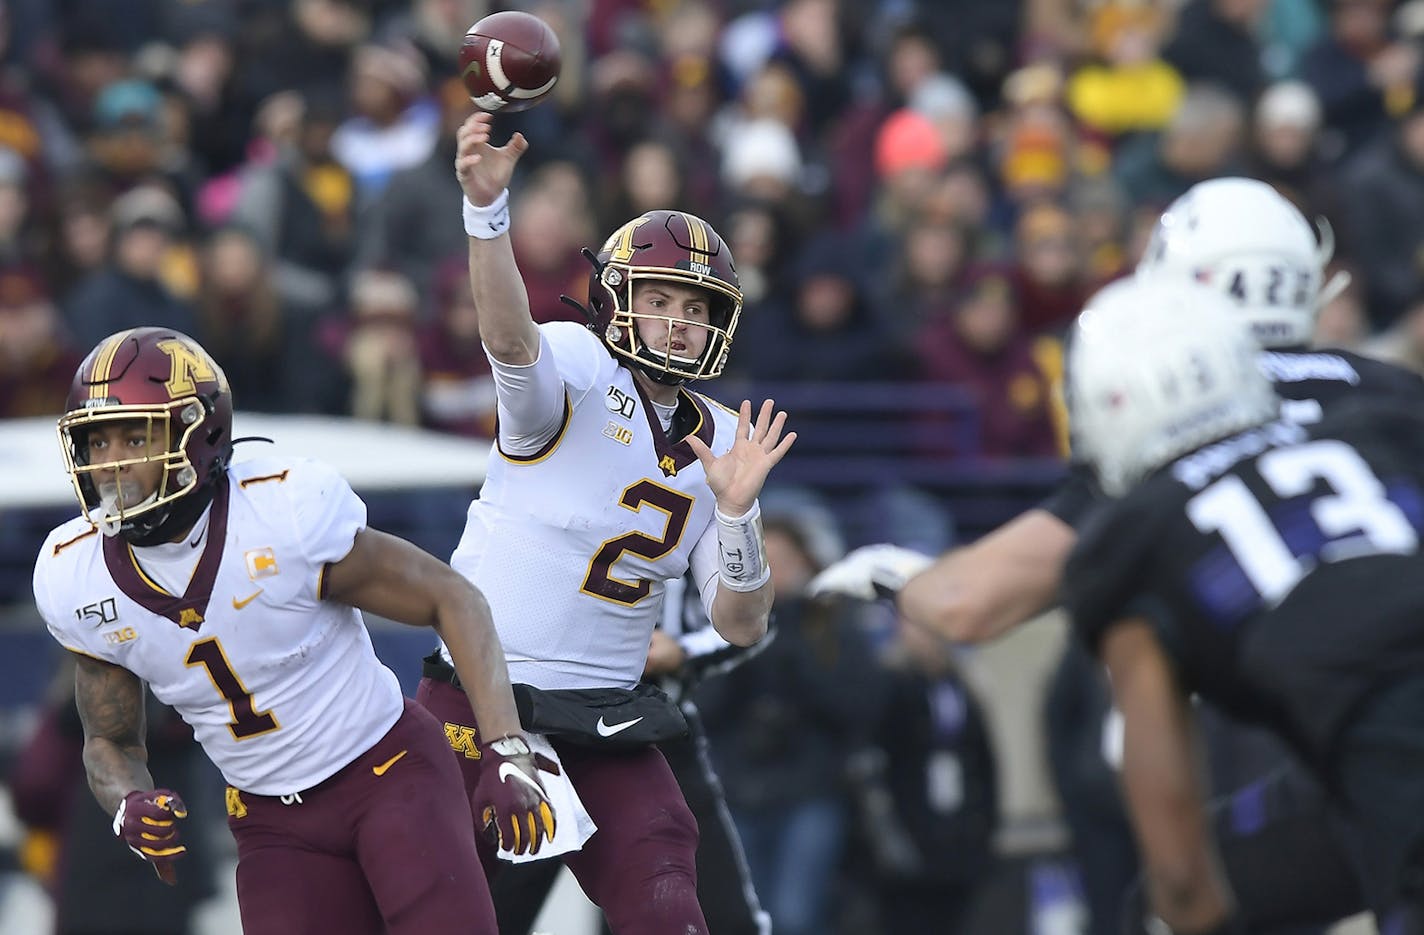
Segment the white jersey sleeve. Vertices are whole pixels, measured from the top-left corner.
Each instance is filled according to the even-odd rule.
[[[690,556],[690,572],[698,589],[704,611],[710,620],[712,616],[712,607],[717,591],[720,568],[720,556],[717,524],[713,521],[696,541]]]
[[[310,560],[319,567],[340,561],[350,552],[356,535],[367,526],[367,508],[343,476],[326,465],[313,461],[304,465],[307,484],[305,495],[297,499],[294,505],[294,518],[297,536],[306,543]]]
[[[575,399],[587,392],[607,352],[587,329],[570,322],[555,322],[539,326],[540,342],[537,360],[525,365],[514,365],[489,357],[497,392],[498,443],[502,451],[518,456],[537,452],[557,434],[565,423]]]
[[[32,585],[35,604],[51,635],[61,645],[73,652],[87,653],[82,628],[70,625],[70,615],[64,607],[62,588],[56,587],[53,579],[57,564],[51,559],[78,542],[98,535],[98,530],[82,518],[76,518],[58,527],[51,532],[42,546],[33,570]],[[73,615],[76,621],[83,620],[83,607],[75,607]],[[96,607],[101,619],[104,611]]]

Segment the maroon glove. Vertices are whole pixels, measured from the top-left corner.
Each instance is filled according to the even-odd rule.
[[[556,827],[555,815],[538,775],[539,768],[556,775],[559,767],[545,757],[534,757],[523,735],[509,735],[481,745],[481,776],[472,796],[472,804],[477,825],[501,848],[517,854],[537,854],[544,840],[553,840]]]
[[[186,846],[181,843],[177,820],[186,818],[188,813],[185,805],[178,795],[170,790],[156,789],[146,791],[138,790],[131,792],[121,801],[113,819],[113,830],[140,858],[153,864],[159,879],[170,885],[176,884],[176,873],[172,862],[186,853]]]

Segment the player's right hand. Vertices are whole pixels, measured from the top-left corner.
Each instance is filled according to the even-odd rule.
[[[528,148],[528,142],[521,133],[515,133],[503,147],[496,147],[490,142],[492,115],[487,113],[476,113],[468,118],[457,132],[456,174],[468,201],[476,207],[489,206],[508,187],[518,160]]]
[[[176,884],[176,871],[172,862],[186,854],[186,846],[182,844],[177,822],[187,817],[188,811],[182,800],[175,792],[165,789],[136,790],[127,794],[117,808],[112,825],[115,835],[123,839],[132,851],[142,859],[152,863],[160,880],[169,885]]]
[[[481,746],[481,766],[480,777],[472,796],[472,804],[477,828],[496,837],[498,848],[519,855],[538,853],[544,841],[552,841],[556,832],[556,820],[553,808],[538,774],[540,769],[557,776],[559,767],[547,758],[534,756],[524,737],[516,734],[497,739]]]
[[[811,597],[842,595],[869,601],[881,597],[893,597],[913,577],[931,565],[934,559],[918,551],[884,543],[861,547],[851,552],[816,575],[807,586],[807,594]]]

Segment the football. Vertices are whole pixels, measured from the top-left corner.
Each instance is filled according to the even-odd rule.
[[[459,61],[463,83],[476,107],[490,113],[521,111],[530,108],[546,97],[556,84],[561,68],[560,46],[556,34],[543,20],[531,14],[517,11],[503,11],[486,16],[473,25],[465,36],[459,51]]]

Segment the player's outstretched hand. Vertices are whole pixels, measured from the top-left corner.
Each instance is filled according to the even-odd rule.
[[[557,776],[558,766],[549,760],[532,754],[525,737],[511,734],[482,745],[481,776],[471,798],[477,827],[496,838],[498,847],[518,855],[537,854],[545,840],[552,841],[556,832],[555,814],[538,774],[540,769]]]
[[[169,885],[176,884],[176,871],[172,863],[186,853],[177,822],[187,817],[188,811],[178,794],[166,789],[149,790],[138,790],[128,793],[118,806],[112,824],[115,835],[121,838],[137,856],[153,865],[160,880]]]
[[[885,543],[860,547],[823,570],[808,583],[807,593],[810,597],[841,595],[869,601],[881,597],[894,597],[909,580],[927,568],[934,561],[931,557],[917,551]]]
[[[515,133],[504,146],[494,146],[491,141],[491,125],[493,118],[489,113],[476,113],[468,118],[457,132],[456,174],[467,199],[475,207],[489,206],[509,184],[516,164],[530,145],[521,133]]]
[[[774,412],[774,400],[767,399],[763,403],[754,423],[752,419],[752,403],[745,399],[740,406],[735,442],[725,454],[717,456],[699,439],[692,435],[687,436],[687,441],[702,465],[719,510],[730,518],[742,517],[751,509],[771,469],[782,459],[797,437],[795,431],[782,436],[787,416],[786,411]]]

